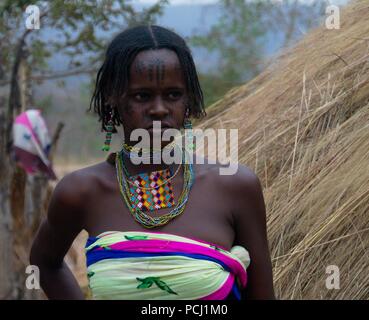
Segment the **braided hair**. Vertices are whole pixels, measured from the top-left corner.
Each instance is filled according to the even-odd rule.
[[[142,25],[130,28],[118,34],[109,45],[105,54],[105,61],[98,71],[96,79],[95,88],[90,103],[89,111],[93,108],[94,112],[98,114],[99,119],[102,123],[102,130],[106,130],[112,108],[120,101],[120,97],[126,92],[128,86],[129,72],[130,67],[137,54],[144,50],[165,48],[173,51],[177,54],[179,61],[184,73],[188,94],[188,100],[189,116],[199,118],[205,115],[203,93],[198,78],[196,69],[191,52],[184,39],[174,32],[162,27],[155,25]],[[117,111],[112,116],[113,125],[119,126],[122,123]]]

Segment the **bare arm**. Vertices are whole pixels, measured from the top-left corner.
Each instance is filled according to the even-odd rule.
[[[65,177],[59,182],[54,191],[49,206],[47,218],[42,223],[32,245],[30,256],[30,261],[32,265],[37,265],[40,270],[40,285],[49,299],[84,299],[84,296],[75,278],[65,262],[64,258],[75,238],[83,228],[83,213],[81,207],[81,183],[74,173]]]
[[[250,170],[246,168],[242,168],[241,172],[236,180],[238,188],[235,196],[237,200],[236,208],[234,213],[236,233],[236,243],[245,247],[249,252],[251,262],[247,270],[248,274],[248,283],[246,288],[242,293],[242,299],[266,299],[270,300],[275,298],[273,283],[272,267],[267,237],[266,222],[266,212],[264,199],[260,182],[257,176]]]

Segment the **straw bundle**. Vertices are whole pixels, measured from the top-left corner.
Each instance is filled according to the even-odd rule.
[[[264,195],[267,208],[268,236],[273,264],[276,295],[281,299],[369,299],[369,63],[369,1],[357,0],[341,11],[341,29],[329,30],[324,27],[311,31],[302,41],[279,57],[267,70],[250,82],[231,91],[220,101],[209,109],[208,119],[199,126],[205,128],[239,128],[239,160],[252,169],[259,177],[264,187]],[[340,274],[340,289],[327,289],[326,280],[328,276],[325,269],[330,265],[338,266]]]

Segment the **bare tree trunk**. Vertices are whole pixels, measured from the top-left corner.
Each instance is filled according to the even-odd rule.
[[[11,261],[13,254],[12,248],[13,243],[12,222],[12,217],[10,209],[10,179],[11,175],[9,158],[7,155],[7,148],[6,135],[7,125],[6,116],[7,114],[4,97],[0,97],[0,178],[0,254],[0,299],[11,299],[14,295],[14,291],[13,287],[14,279],[14,274]]]
[[[28,290],[25,285],[27,275],[24,271],[29,264],[29,252],[33,237],[40,223],[41,219],[45,215],[51,192],[47,177],[42,173],[28,178],[23,169],[15,165],[10,153],[10,147],[12,143],[12,127],[15,116],[32,104],[31,69],[27,64],[25,53],[20,44],[13,68],[8,108],[6,108],[4,99],[0,97],[0,222],[0,299],[39,299],[42,295],[42,290]],[[60,124],[52,141],[56,144],[62,127]]]

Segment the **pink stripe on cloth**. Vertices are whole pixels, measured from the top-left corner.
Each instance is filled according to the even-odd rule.
[[[28,117],[27,112],[24,112],[16,118],[15,123],[24,125],[29,129],[32,136],[40,146],[41,150],[43,150],[43,148],[38,136],[35,133],[32,126],[31,122]],[[38,114],[40,113],[38,109]]]
[[[15,122],[17,124],[21,124],[25,126],[32,131],[32,127],[28,118],[26,114],[26,112],[21,113],[19,116],[16,117]]]
[[[223,300],[227,297],[231,290],[234,282],[235,281],[234,276],[231,272],[228,277],[222,286],[217,290],[209,295],[202,298],[199,299],[201,300]]]
[[[202,254],[219,260],[228,266],[231,270],[240,280],[243,287],[246,287],[246,272],[244,266],[236,260],[214,249],[205,247],[200,245],[168,240],[152,240],[132,240],[117,242],[108,246],[113,250],[119,250],[133,252],[153,252],[157,253],[166,252],[181,252],[193,254]],[[104,250],[104,248],[100,247],[95,250]]]

